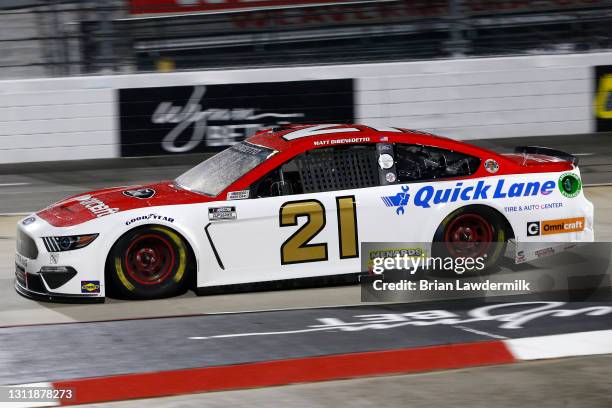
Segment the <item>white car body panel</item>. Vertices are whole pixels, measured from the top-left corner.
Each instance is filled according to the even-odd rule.
[[[338,191],[275,197],[139,208],[108,215],[71,227],[56,228],[34,215],[35,221],[25,225],[20,221],[18,228],[35,239],[39,252],[37,259],[26,259],[18,254],[17,263],[29,273],[35,274],[44,266],[72,266],[79,274],[59,289],[46,288],[49,293],[82,296],[82,281],[100,281],[100,291],[91,297],[105,297],[104,272],[106,259],[112,246],[126,232],[136,227],[149,224],[165,225],[181,234],[193,249],[197,262],[197,287],[201,288],[237,284],[361,272],[360,258],[340,259],[335,197],[355,195],[359,242],[431,242],[438,227],[447,216],[455,210],[467,205],[480,204],[492,207],[506,217],[514,232],[517,246],[522,242],[589,242],[594,240],[593,225],[593,205],[585,197],[583,191],[573,198],[565,197],[556,185],[561,173],[554,172],[477,178],[407,184],[410,196],[402,214],[397,213],[397,207],[387,207],[382,198],[400,193],[402,184]],[[283,203],[298,200],[319,200],[326,208],[326,225],[310,242],[328,244],[328,261],[281,265],[280,248],[284,241],[306,222],[306,217],[299,217],[299,226],[279,227],[279,210]],[[459,181],[463,188],[475,187],[480,180],[491,186],[504,179],[506,188],[513,183],[539,182],[542,186],[547,181],[555,182],[555,188],[550,193],[508,198],[491,198],[493,188],[489,190],[487,199],[459,200],[424,208],[415,204],[415,196],[423,187],[432,186],[436,189],[454,188]],[[549,235],[527,236],[527,222],[559,219],[585,217],[584,231]],[[53,263],[51,255],[45,248],[41,237],[89,234],[98,233],[99,237],[86,248],[56,254],[57,263]],[[236,219],[211,221],[208,215],[209,208],[230,207],[236,208]],[[540,207],[526,210],[521,206],[533,204]],[[151,219],[150,214],[161,215],[162,219]],[[210,222],[209,238],[204,230]],[[223,266],[218,262],[215,249]],[[545,208],[548,203],[554,207]]]

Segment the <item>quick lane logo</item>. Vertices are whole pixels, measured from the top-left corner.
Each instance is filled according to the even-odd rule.
[[[98,281],[81,281],[81,292],[84,293],[100,293],[100,282]]]
[[[575,218],[571,218],[555,220],[539,221],[527,223],[527,236],[549,235],[574,232],[579,232],[584,231],[585,225],[585,217],[577,217]]]
[[[398,207],[396,210],[396,214],[399,215],[404,214],[404,208],[408,203],[410,195],[408,194],[409,188],[408,186],[402,186],[401,188],[402,192],[399,193],[394,196],[386,196],[381,198],[387,207]]]
[[[556,182],[551,180],[542,183],[538,182],[521,182],[508,185],[504,179],[500,179],[494,184],[486,184],[484,180],[478,181],[475,186],[464,186],[464,182],[457,182],[454,187],[442,189],[434,187],[436,185],[427,185],[422,187],[415,193],[413,202],[415,206],[425,208],[430,208],[434,205],[452,202],[525,197],[551,194],[556,188]],[[404,213],[404,208],[408,203],[410,197],[408,186],[401,186],[401,192],[393,196],[386,196],[381,198],[387,207],[398,207],[396,213],[399,215]]]

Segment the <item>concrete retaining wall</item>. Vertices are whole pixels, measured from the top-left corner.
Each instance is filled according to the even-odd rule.
[[[379,126],[395,126],[426,130],[462,139],[532,136],[587,133],[593,131],[593,67],[597,65],[612,65],[612,53],[496,58],[336,66],[300,67],[267,69],[103,76],[30,80],[0,81],[0,163],[118,157],[120,140],[116,89],[127,88],[347,78],[355,78],[355,109],[357,122]]]

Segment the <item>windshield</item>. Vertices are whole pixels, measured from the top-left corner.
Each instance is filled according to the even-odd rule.
[[[216,196],[238,179],[251,170],[266,160],[275,151],[271,149],[254,145],[247,142],[241,142],[219,153],[186,172],[180,176],[175,180],[179,185],[193,191],[201,193],[210,196]]]

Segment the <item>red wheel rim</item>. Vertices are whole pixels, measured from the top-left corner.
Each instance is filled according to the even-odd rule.
[[[125,253],[125,260],[127,273],[132,279],[141,284],[146,285],[153,285],[161,283],[169,277],[173,269],[175,258],[175,252],[173,247],[168,240],[158,235],[150,234],[146,234],[137,237],[130,245]]]
[[[464,214],[453,219],[446,229],[444,239],[451,255],[455,257],[471,257],[473,258],[485,256],[490,247],[493,240],[493,227],[486,219],[477,214]]]

